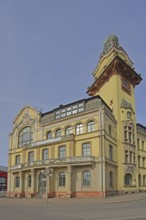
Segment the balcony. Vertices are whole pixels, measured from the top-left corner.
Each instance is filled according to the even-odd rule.
[[[77,166],[84,165],[90,165],[95,162],[95,157],[91,156],[86,156],[88,157],[69,157],[61,159],[56,158],[52,159],[40,160],[29,162],[19,165],[11,167],[11,168],[9,169],[13,171],[21,168],[23,170],[34,167],[35,168],[36,168],[44,166],[52,166],[54,167],[71,164],[72,166],[79,165]]]
[[[128,143],[124,143],[124,149],[127,150],[131,151],[135,151],[135,145],[133,144]]]
[[[10,169],[11,171],[16,170],[18,170],[22,168],[22,165],[20,164],[18,165],[17,165],[10,167]]]
[[[58,138],[53,138],[49,139],[36,142],[34,142],[30,145],[33,147],[35,147],[48,144],[56,142],[61,141],[61,138],[63,137],[56,137]]]
[[[38,147],[39,146],[51,144],[57,142],[64,141],[68,141],[73,139],[73,134],[68,135],[70,136],[66,136],[51,138],[52,139],[43,140],[35,142],[34,141],[31,145],[31,147]]]

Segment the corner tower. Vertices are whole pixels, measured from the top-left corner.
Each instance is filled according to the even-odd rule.
[[[87,92],[89,96],[91,96],[100,95],[107,103],[112,109],[115,116],[118,120],[119,110],[118,113],[115,111],[118,110],[117,107],[121,106],[121,102],[123,99],[126,100],[131,103],[133,110],[135,109],[135,105],[134,90],[135,86],[139,84],[140,83],[142,79],[140,75],[141,74],[136,73],[134,69],[133,64],[126,52],[123,49],[119,44],[118,37],[114,35],[110,35],[106,40],[104,44],[103,52],[101,54],[99,58],[99,61],[93,73],[94,80],[93,84],[89,87],[88,88]]]
[[[134,69],[133,64],[129,57],[122,47],[120,46],[119,41],[117,36],[111,35],[105,41],[103,50],[100,56],[99,61],[93,73],[94,80],[93,84],[89,87],[87,91],[88,95],[93,96],[100,95],[112,110],[115,117],[117,121],[117,150],[118,172],[118,178],[117,183],[119,192],[123,192],[129,191],[129,182],[132,187],[135,187],[131,189],[137,192],[138,188],[138,169],[137,160],[138,156],[136,144],[137,137],[136,126],[136,117],[135,96],[134,92],[135,86],[139,84],[142,79],[140,75]]]

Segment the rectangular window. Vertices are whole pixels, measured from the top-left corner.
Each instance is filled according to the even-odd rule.
[[[135,165],[135,153],[133,153],[133,162]]]
[[[67,116],[71,115],[71,107],[68,107],[67,110]]]
[[[34,152],[32,151],[33,152],[29,152],[28,155],[28,162],[30,162],[34,161]]]
[[[65,117],[66,115],[66,111],[67,110],[63,109],[61,111],[61,117]]]
[[[81,112],[84,110],[84,104],[82,103],[81,102],[78,106],[78,111]]]
[[[133,144],[135,144],[135,137],[133,132]]]
[[[59,158],[62,159],[66,158],[66,147],[64,146],[60,146],[59,149]]]
[[[138,156],[138,165],[140,168],[140,156]]]
[[[20,185],[20,179],[18,175],[15,180],[15,187],[19,187]]]
[[[132,163],[132,152],[130,150],[129,155],[129,163]]]
[[[112,128],[110,124],[109,126],[109,136],[111,136],[112,132]]]
[[[138,181],[140,187],[141,185],[141,175],[139,173],[138,177]]]
[[[31,187],[31,175],[29,175],[28,178],[28,187]]]
[[[83,174],[83,186],[90,186],[91,184],[91,175],[90,171],[85,171]]]
[[[42,153],[42,159],[44,160],[48,159],[48,149],[44,149]]]
[[[72,113],[75,114],[77,113],[77,105],[74,105],[72,109]]]
[[[142,166],[145,167],[145,157],[144,156],[142,162],[143,162]]]
[[[126,149],[125,154],[125,163],[128,163],[128,151]]]
[[[6,182],[6,177],[1,176],[0,179],[0,191],[6,191],[6,184],[7,180]]]
[[[57,111],[56,114],[56,119],[59,119],[60,117],[60,111]]]
[[[142,149],[144,152],[144,141],[142,141]]]
[[[139,139],[137,139],[137,147],[139,150]]]
[[[0,183],[6,183],[6,177],[0,177]]]
[[[82,155],[85,156],[90,156],[91,154],[91,152],[90,143],[86,143],[82,145]]]
[[[109,159],[112,160],[113,160],[113,148],[110,144],[109,146]]]
[[[132,135],[130,131],[129,134],[129,143],[132,143]]]
[[[126,143],[127,141],[127,131],[125,129],[124,134],[124,139]]]
[[[20,155],[17,155],[16,157],[15,164],[18,165],[20,164]]]
[[[62,172],[60,173],[59,174],[59,186],[64,187],[65,185],[65,174],[66,173]]]

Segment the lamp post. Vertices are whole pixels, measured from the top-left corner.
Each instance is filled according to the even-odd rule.
[[[41,172],[45,175],[46,179],[45,177],[46,185],[46,201],[48,204],[48,190],[49,178],[52,176],[53,172],[53,168],[48,168],[50,167],[46,168],[46,171],[43,171]]]

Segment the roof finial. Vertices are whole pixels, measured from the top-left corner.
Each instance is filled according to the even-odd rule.
[[[120,48],[118,37],[115,35],[113,34],[111,35],[105,40],[104,45],[103,51],[100,56],[101,59],[105,54],[106,54],[114,47],[121,49],[121,46]]]

